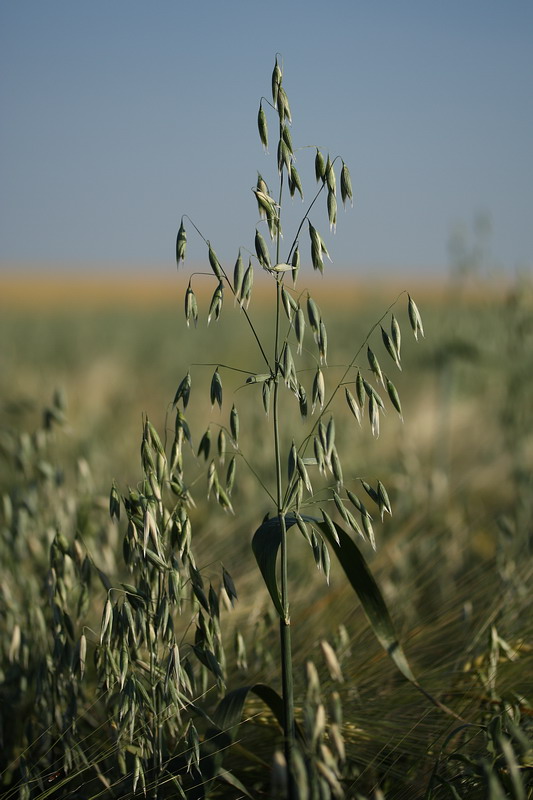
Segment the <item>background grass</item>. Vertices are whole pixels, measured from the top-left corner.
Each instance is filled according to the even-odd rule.
[[[372,563],[415,671],[424,686],[470,720],[484,721],[506,702],[519,705],[527,721],[532,712],[533,675],[531,593],[533,410],[531,403],[532,304],[528,286],[434,286],[414,283],[408,286],[423,315],[426,338],[416,346],[408,328],[405,296],[394,310],[403,331],[403,374],[387,363],[387,370],[401,394],[405,423],[389,410],[378,441],[360,428],[338,397],[337,440],[345,473],[383,481],[389,490],[395,514],[376,528],[378,548]],[[15,432],[36,430],[56,388],[67,398],[66,424],[55,432],[50,446],[69,492],[88,496],[87,518],[99,513],[97,524],[70,520],[67,537],[82,525],[85,540],[97,563],[113,576],[120,572],[120,535],[103,517],[112,480],[123,490],[140,480],[139,451],[143,412],[162,433],[173,426],[171,403],[178,384],[190,365],[209,361],[212,366],[194,367],[192,400],[186,414],[197,446],[210,410],[209,381],[217,363],[261,371],[261,362],[240,317],[225,306],[214,337],[205,327],[209,296],[199,295],[201,318],[197,330],[186,329],[183,312],[183,278],[173,282],[84,280],[76,284],[62,279],[26,283],[6,278],[0,298],[0,372],[3,386],[0,406],[1,488],[4,495],[14,490],[17,481],[8,457]],[[391,798],[425,792],[444,737],[458,724],[433,708],[408,685],[398,684],[391,665],[374,640],[349,588],[333,567],[330,588],[312,566],[308,548],[294,540],[291,553],[292,606],[295,667],[301,690],[306,658],[320,659],[319,642],[324,636],[336,645],[345,679],[339,687],[344,702],[345,732],[354,776],[347,791],[370,791],[380,784]],[[243,630],[249,652],[249,680],[276,680],[275,630],[250,547],[251,536],[270,504],[241,463],[233,499],[236,515],[224,515],[214,503],[200,506],[193,515],[197,559],[206,575],[218,573],[220,561],[231,571],[240,595],[227,628]],[[361,286],[347,281],[312,291],[328,327],[331,366],[348,363],[378,319],[404,288],[387,283]],[[222,412],[212,411],[213,438],[234,402],[239,409],[245,452],[264,482],[271,486],[268,425],[256,387],[243,387],[239,376],[220,368],[226,401]],[[50,534],[45,531],[30,563],[16,563],[16,545],[4,538],[3,585],[11,585],[13,574],[42,570]],[[263,286],[254,287],[251,311],[259,330],[269,330],[270,302]],[[498,648],[496,685],[491,689],[489,669],[493,625],[510,650]],[[287,397],[284,437],[289,441],[301,427],[296,403]],[[259,722],[245,733],[252,745],[269,757],[264,727]],[[205,492],[201,466],[193,456],[187,473],[198,498]],[[300,376],[310,391],[315,362],[309,357],[309,372]],[[3,637],[10,637],[8,620],[3,618]],[[358,362],[366,368],[365,347]],[[375,349],[382,352],[378,328]]]

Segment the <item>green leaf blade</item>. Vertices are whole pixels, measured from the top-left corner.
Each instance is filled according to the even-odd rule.
[[[402,675],[411,682],[417,683],[401,646],[397,638],[391,618],[380,590],[361,552],[353,540],[341,527],[334,523],[338,538],[337,542],[330,529],[324,522],[316,521],[316,525],[321,531],[331,546],[360,601],[366,616],[379,642],[389,655]]]

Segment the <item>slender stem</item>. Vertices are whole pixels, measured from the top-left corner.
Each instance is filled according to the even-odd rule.
[[[276,500],[259,474],[255,469],[251,463],[244,455],[241,450],[238,450],[237,453],[242,459],[250,471],[254,476],[259,484],[268,496],[274,504]]]
[[[280,645],[282,680],[284,742],[288,784],[288,800],[297,800],[297,789],[294,774],[294,754],[295,733],[294,702],[289,598],[288,589],[288,568],[287,535],[285,516],[283,509],[283,496],[279,420],[280,358],[280,329],[281,297],[283,277],[276,277],[276,312],[274,354],[275,366],[275,375],[273,405],[273,418],[276,474],[276,490],[277,510],[281,533],[280,559],[281,579],[281,601],[284,615],[280,619]],[[280,261],[280,235],[278,226],[276,245],[276,264]],[[283,185],[283,171],[280,177],[280,183],[278,205],[281,212]],[[282,136],[282,127],[280,123],[280,140]]]
[[[271,372],[271,366],[267,356],[265,352],[260,339],[255,328],[251,319],[246,309],[241,306],[241,310],[245,317],[249,326],[258,346],[262,356],[268,368]],[[226,275],[227,282],[233,294],[235,294],[229,280]]]
[[[152,713],[152,757],[153,777],[152,796],[153,800],[158,800],[159,768],[159,756],[160,752],[159,741],[159,707],[155,664],[157,656],[157,642],[153,640],[150,635],[151,626],[149,624],[146,629],[149,636],[148,644],[150,655],[150,681],[152,693],[153,712]],[[158,575],[158,582],[156,608],[161,599],[161,575]]]
[[[288,591],[288,572],[287,535],[285,514],[282,508],[283,498],[279,428],[279,381],[277,377],[274,388],[273,410],[278,514],[281,531],[281,545],[280,549],[281,571],[281,599],[283,610],[283,615],[280,619],[280,639],[282,682],[283,712],[283,724],[285,740],[285,757],[287,766],[288,786],[288,794],[289,800],[293,800],[297,797],[294,777],[293,756],[295,736],[294,699],[291,642],[290,613]],[[278,281],[278,294],[280,285]]]
[[[220,362],[191,362],[190,366],[214,366],[226,369],[230,371],[239,372],[248,375],[252,375],[256,374],[256,370],[247,370],[228,365]]]

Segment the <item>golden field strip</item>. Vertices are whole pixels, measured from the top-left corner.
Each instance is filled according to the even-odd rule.
[[[27,309],[44,311],[77,307],[82,308],[148,308],[181,305],[191,273],[206,269],[203,265],[195,269],[181,270],[178,274],[169,270],[168,277],[148,267],[141,275],[138,269],[131,273],[111,268],[107,271],[96,269],[69,272],[25,270],[0,272],[0,309],[14,311]],[[309,288],[319,303],[344,309],[356,307],[377,299],[392,302],[402,291],[410,291],[419,302],[449,302],[453,290],[447,278],[416,275],[402,278],[384,275],[374,279],[357,279],[346,274],[340,275],[333,270],[323,277],[316,274],[300,275],[297,286],[300,293]],[[494,282],[482,281],[461,288],[461,298],[473,303],[495,299],[501,296],[506,287],[503,281]],[[198,297],[204,301],[210,297],[214,287],[214,277],[206,274],[194,276],[193,287]],[[257,270],[253,291],[256,298],[266,302],[272,295],[272,283]],[[286,285],[293,287],[290,279]]]

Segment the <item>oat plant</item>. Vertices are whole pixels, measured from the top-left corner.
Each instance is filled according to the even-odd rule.
[[[306,738],[295,716],[289,585],[289,544],[291,536],[300,534],[307,541],[317,567],[329,578],[330,554],[334,553],[356,593],[378,639],[405,678],[417,684],[393,628],[387,607],[362,553],[362,548],[376,549],[375,524],[393,509],[383,482],[352,473],[354,463],[341,463],[334,413],[344,404],[354,418],[354,425],[343,423],[342,438],[356,442],[359,426],[369,424],[373,435],[378,436],[387,404],[402,417],[399,394],[389,374],[401,369],[401,331],[395,302],[380,319],[346,365],[328,368],[328,331],[318,303],[305,286],[305,276],[311,268],[327,277],[328,248],[320,230],[320,216],[334,233],[340,203],[354,205],[349,168],[339,156],[324,155],[320,147],[297,149],[293,143],[291,110],[284,84],[282,62],[277,56],[272,76],[272,99],[261,98],[258,115],[259,138],[267,153],[271,139],[267,117],[274,116],[275,137],[273,178],[269,184],[260,173],[252,190],[257,204],[258,220],[252,248],[240,247],[233,270],[223,265],[211,243],[189,217],[182,217],[175,245],[178,269],[186,259],[187,228],[192,227],[205,243],[214,288],[207,314],[207,323],[215,327],[229,294],[258,355],[256,371],[218,364],[211,377],[209,392],[211,405],[227,415],[217,438],[217,452],[212,453],[210,423],[200,441],[197,455],[205,458],[207,469],[207,497],[213,496],[225,512],[232,515],[235,477],[243,463],[254,469],[254,431],[241,430],[236,394],[227,404],[223,388],[226,373],[245,374],[246,402],[262,405],[273,445],[270,480],[259,479],[270,509],[253,536],[252,549],[279,620],[281,693],[263,685],[232,690],[220,702],[214,719],[220,730],[235,730],[248,692],[253,691],[266,701],[283,728],[283,755],[277,761],[289,799],[307,796],[311,774],[319,781],[321,797],[338,796],[340,767],[328,748],[316,746],[317,737]],[[303,183],[296,166],[296,152],[299,158],[311,154],[317,184],[291,236],[283,230],[285,206],[295,197],[304,201]],[[253,316],[252,289],[258,269],[266,275],[274,299],[270,333],[261,336]],[[200,315],[196,286],[207,273],[193,272],[185,293],[185,313],[188,326],[196,328]],[[182,419],[194,387],[190,368],[179,384],[173,403]],[[414,300],[406,294],[408,320],[415,337],[423,336],[423,323]],[[295,415],[306,423],[305,433],[297,440],[289,435]],[[318,703],[316,725],[326,727],[324,707]]]

